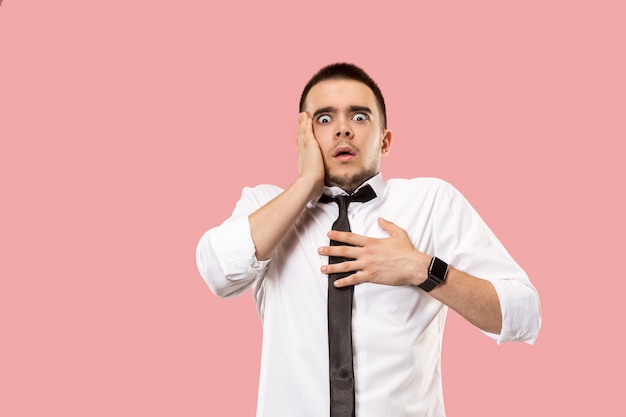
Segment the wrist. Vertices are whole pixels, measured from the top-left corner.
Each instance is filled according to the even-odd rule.
[[[432,257],[429,264],[428,268],[426,272],[426,279],[419,284],[418,287],[426,292],[430,292],[431,290],[444,283],[444,282],[447,277],[449,267],[447,263],[440,259],[436,257]]]
[[[410,285],[417,287],[422,283],[428,278],[428,266],[430,262],[430,257],[424,253],[414,250],[415,255],[412,263],[407,271],[411,276],[410,281]]]
[[[324,186],[324,181],[323,176],[321,179],[314,176],[309,176],[301,174],[294,183],[295,187],[300,190],[307,193],[307,201],[318,196],[323,192]]]

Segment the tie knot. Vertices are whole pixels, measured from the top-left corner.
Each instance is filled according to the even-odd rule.
[[[328,203],[333,201],[337,203],[340,207],[344,206],[347,207],[350,202],[366,202],[371,200],[375,198],[376,194],[372,187],[368,184],[362,187],[351,195],[338,195],[334,197],[324,194],[321,196],[319,201],[323,203]]]

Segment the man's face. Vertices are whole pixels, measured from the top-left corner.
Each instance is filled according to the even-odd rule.
[[[325,168],[325,183],[329,186],[338,186],[348,192],[352,192],[365,181],[379,172],[381,155],[387,154],[390,148],[392,136],[391,131],[382,129],[381,116],[375,96],[369,87],[357,80],[325,80],[313,86],[306,97],[305,110],[313,117],[313,132],[322,152]]]

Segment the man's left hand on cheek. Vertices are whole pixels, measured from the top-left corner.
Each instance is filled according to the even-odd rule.
[[[339,246],[324,246],[319,248],[319,255],[350,258],[350,260],[334,264],[324,265],[320,269],[324,274],[355,272],[347,277],[335,281],[335,287],[343,287],[368,282],[390,285],[417,285],[426,280],[429,263],[431,258],[427,255],[416,250],[413,246],[405,230],[386,220],[379,218],[378,223],[382,230],[388,234],[389,238],[373,238],[349,232],[331,231],[328,235],[330,239],[346,244]]]

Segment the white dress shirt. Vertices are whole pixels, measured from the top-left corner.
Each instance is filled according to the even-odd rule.
[[[232,216],[221,225],[208,231],[200,240],[197,251],[197,264],[201,274],[213,292],[220,297],[236,296],[251,287],[263,325],[263,343],[257,417],[320,417],[329,415],[327,304],[328,276],[320,272],[320,266],[328,263],[328,257],[318,255],[317,248],[328,244],[327,234],[338,215],[338,205],[310,202],[268,261],[257,261],[247,217],[282,192],[281,187],[261,185],[254,188],[245,188]],[[525,274],[462,195],[448,183],[434,178],[394,179],[385,182],[380,173],[368,181],[378,197],[366,203],[352,202],[348,208],[352,232],[372,237],[388,237],[377,224],[378,217],[382,217],[405,229],[416,249],[432,256],[437,256],[461,271],[489,280],[494,285],[500,300],[503,321],[501,335],[487,334],[499,343],[511,340],[533,343],[540,327],[539,301],[536,291]],[[352,323],[357,417],[440,417],[445,415],[442,392],[440,359],[442,338],[447,307],[416,287],[365,283],[355,286]],[[344,192],[337,187],[326,188],[324,192],[333,196]]]

